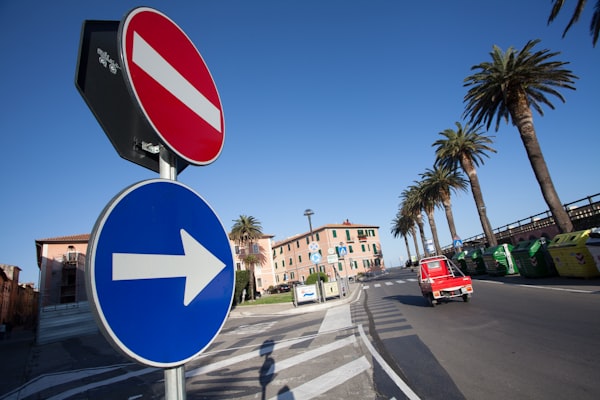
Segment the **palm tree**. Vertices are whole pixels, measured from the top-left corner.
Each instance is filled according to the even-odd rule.
[[[414,220],[405,215],[403,215],[399,210],[392,222],[391,232],[394,238],[397,238],[398,236],[402,236],[404,240],[407,253],[408,260],[412,259],[409,245],[408,241],[408,237],[411,233],[414,233]],[[418,247],[416,247],[417,253],[418,255]]]
[[[439,204],[438,197],[428,190],[424,181],[414,182],[417,188],[419,201],[422,209],[428,217],[428,221],[432,235],[432,238],[434,243],[436,254],[442,254],[441,248],[437,231],[437,226],[435,220],[435,214],[434,216],[435,208]]]
[[[254,301],[254,267],[258,260],[257,256],[253,250],[253,243],[262,237],[262,228],[260,222],[252,216],[240,215],[239,219],[235,220],[229,238],[241,246],[248,246],[249,251],[244,259],[244,262],[249,271],[249,284],[250,298]]]
[[[530,51],[540,40],[528,41],[521,51],[517,52],[511,46],[505,53],[495,45],[491,54],[492,62],[485,62],[470,68],[479,71],[465,79],[465,86],[470,88],[464,99],[466,103],[465,114],[475,126],[484,123],[489,128],[495,116],[496,122],[495,130],[498,130],[501,118],[508,122],[508,117],[517,128],[544,198],[561,233],[573,231],[573,225],[557,194],[539,144],[533,122],[532,108],[543,116],[542,103],[553,109],[555,108],[545,95],[553,95],[565,102],[564,98],[555,88],[575,89],[572,85],[577,77],[570,71],[562,67],[568,63],[548,60],[560,53],[550,53],[547,49],[533,53]]]
[[[427,169],[421,176],[425,190],[440,204],[443,206],[448,224],[451,236],[453,240],[458,237],[453,216],[451,201],[451,192],[459,190],[466,191],[468,187],[468,183],[459,171],[454,169],[450,169],[446,167],[434,165],[434,169]]]
[[[590,33],[592,37],[593,46],[595,47],[600,33],[600,0],[597,0],[591,22],[590,27]],[[572,16],[563,33],[562,37],[564,38],[567,32],[574,23],[578,21],[585,6],[587,0],[578,0]],[[553,6],[547,23],[549,24],[554,21],[564,4],[564,0],[553,0]]]
[[[476,168],[483,164],[483,157],[489,157],[488,152],[497,152],[489,145],[493,142],[491,138],[480,133],[480,128],[476,127],[472,127],[467,124],[463,127],[460,122],[455,122],[457,130],[447,129],[439,133],[445,139],[440,139],[434,142],[432,146],[437,146],[436,151],[436,158],[435,165],[446,168],[450,170],[455,170],[459,165],[468,178],[470,183],[472,193],[481,223],[488,247],[497,246],[497,242],[486,213],[486,208],[479,181]]]
[[[414,220],[418,227],[422,244],[424,249],[424,254],[429,257],[429,253],[427,250],[426,241],[425,237],[421,203],[419,197],[418,188],[413,185],[403,191],[401,195],[402,201],[401,208],[401,212]],[[416,257],[420,258],[418,253]]]

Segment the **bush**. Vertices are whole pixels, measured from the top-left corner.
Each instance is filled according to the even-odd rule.
[[[249,271],[243,270],[245,271],[235,271],[235,289],[234,294],[233,305],[236,305],[240,303],[241,297],[244,289],[248,290],[249,282]]]
[[[319,276],[320,280],[323,282],[327,282],[328,280],[328,278],[326,274],[322,272],[317,273],[314,273],[308,276],[305,283],[308,285],[313,284],[315,284],[317,280],[317,276]]]

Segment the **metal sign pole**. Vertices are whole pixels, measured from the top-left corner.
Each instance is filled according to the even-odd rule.
[[[185,381],[185,371],[184,364],[176,367],[164,369],[165,389],[165,400],[186,400]],[[176,158],[168,149],[161,145],[160,147],[159,160],[159,168],[160,178],[177,181]]]

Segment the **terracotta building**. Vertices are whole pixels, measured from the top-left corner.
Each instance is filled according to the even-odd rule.
[[[379,235],[379,226],[354,224],[347,220],[341,224],[330,224],[319,227],[310,232],[304,233],[273,243],[273,259],[276,284],[292,282],[304,282],[309,275],[317,271],[326,273],[330,279],[335,279],[339,276],[343,277],[354,278],[360,273],[371,273],[385,270]],[[316,241],[321,261],[315,264],[311,259],[311,252],[308,245]]]

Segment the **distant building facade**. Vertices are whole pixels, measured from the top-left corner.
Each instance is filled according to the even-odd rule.
[[[273,243],[272,247],[275,278],[275,283],[304,282],[309,275],[317,271],[324,272],[331,280],[340,277],[354,278],[360,273],[372,273],[384,271],[385,267],[379,234],[379,226],[354,224],[347,220],[340,224],[329,224],[313,229],[311,239],[311,232],[304,233]],[[316,264],[311,260],[309,246],[313,241],[318,244],[321,261]],[[328,260],[329,255],[331,260],[338,258],[333,263]]]
[[[20,268],[16,266],[5,264],[0,264],[0,324],[8,324],[12,326],[22,326],[29,327],[33,326],[37,317],[38,303],[38,292],[34,290],[34,283],[19,283]]]
[[[273,267],[272,248],[272,241],[273,235],[263,234],[261,238],[254,242],[243,245],[230,241],[232,247],[232,251],[234,259],[235,270],[237,271],[254,269],[254,274],[256,287],[256,291],[262,294],[266,293],[271,286],[275,286],[276,282],[275,277],[275,272]],[[256,261],[250,264],[246,261]]]

